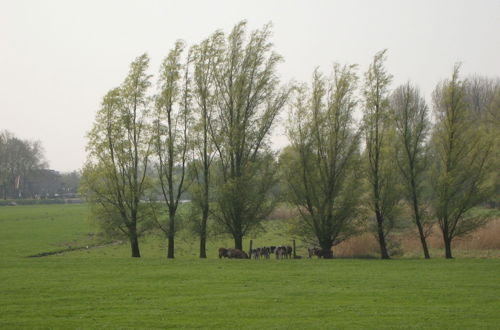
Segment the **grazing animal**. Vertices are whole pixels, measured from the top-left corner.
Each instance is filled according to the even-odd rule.
[[[322,248],[312,247],[313,248],[308,248],[308,257],[311,258],[314,256],[318,256],[316,257],[321,258],[323,257],[323,250]]]
[[[219,253],[219,258],[221,259],[222,257],[226,258],[230,257],[228,255],[228,249],[221,247],[221,249],[220,247],[218,251]]]
[[[262,247],[261,253],[262,255],[265,259],[269,259],[270,257],[270,248],[268,247],[264,247],[263,249]]]
[[[286,246],[286,256],[289,260],[290,259],[292,258],[292,254],[293,250],[291,246]]]
[[[286,257],[286,247],[284,246],[277,246],[275,250],[276,259],[284,259],[282,258]]]
[[[253,259],[258,259],[260,257],[259,254],[259,253],[258,249],[252,249],[251,251],[251,255],[255,258]]]
[[[243,251],[238,249],[234,249],[230,248],[229,250],[228,248],[228,258],[245,259],[249,259],[248,255],[247,253]]]

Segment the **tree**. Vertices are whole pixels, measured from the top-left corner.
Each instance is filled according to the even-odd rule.
[[[464,79],[465,95],[466,102],[471,111],[471,118],[475,125],[481,126],[483,131],[489,134],[489,139],[493,142],[492,153],[492,157],[497,163],[496,168],[500,168],[500,78],[495,79],[477,75],[473,75]],[[500,180],[493,176],[494,181],[493,183],[496,187],[495,192],[487,201],[490,206],[496,206],[500,205]]]
[[[185,180],[188,145],[188,136],[189,118],[191,98],[189,70],[190,54],[187,55],[186,65],[181,64],[181,57],[185,47],[183,42],[178,41],[163,62],[161,67],[159,81],[160,91],[156,98],[155,118],[153,128],[154,143],[157,160],[156,166],[162,195],[167,207],[168,215],[168,225],[163,227],[158,220],[159,227],[168,235],[168,245],[167,258],[174,258],[176,222],[176,215],[180,199],[185,189]]]
[[[489,120],[488,113],[491,108],[490,106],[494,101],[495,95],[500,89],[500,79],[491,79],[483,76],[473,75],[464,80],[465,96],[465,100],[470,109],[471,115],[474,120],[485,121]]]
[[[412,209],[413,213],[413,220],[417,227],[425,258],[430,258],[426,237],[430,230],[432,223],[426,213],[423,192],[426,171],[428,163],[428,153],[426,144],[430,128],[430,122],[428,116],[428,108],[424,99],[417,88],[413,87],[409,82],[397,88],[392,94],[391,99],[391,107],[395,122],[397,142],[396,155],[396,159],[406,190],[406,198]]]
[[[43,154],[43,149],[39,141],[31,141],[19,139],[11,133],[3,130],[0,134],[0,185],[4,199],[11,198],[22,198],[32,195],[27,182],[33,173],[46,167]]]
[[[94,125],[88,136],[87,149],[89,153],[83,172],[82,183],[82,192],[90,203],[93,217],[112,233],[120,233],[127,236],[131,245],[132,257],[140,257],[140,253],[138,237],[141,233],[138,224],[145,222],[144,207],[141,203],[147,184],[146,175],[150,153],[151,142],[148,133],[148,125],[147,118],[149,111],[149,99],[146,93],[150,85],[150,76],[146,72],[149,61],[148,55],[144,54],[137,58],[131,63],[128,75],[120,87],[109,91],[103,99],[101,108],[97,113]]]
[[[268,150],[268,137],[275,118],[284,105],[290,92],[289,88],[281,87],[275,68],[282,58],[272,51],[272,44],[269,40],[271,34],[269,24],[260,30],[253,31],[246,41],[246,22],[241,22],[235,26],[215,58],[215,65],[213,76],[216,94],[214,117],[211,123],[210,130],[218,156],[218,167],[216,185],[215,209],[212,213],[223,229],[234,237],[235,248],[242,249],[242,239],[248,232],[257,227],[261,220],[266,217],[272,208],[269,193],[274,181],[275,166]]]
[[[335,64],[332,81],[328,81],[316,70],[314,74],[310,93],[304,88],[300,89],[293,107],[288,130],[288,136],[291,143],[291,149],[283,154],[280,163],[285,172],[284,179],[289,188],[289,199],[297,208],[300,214],[302,226],[306,234],[314,236],[322,249],[324,258],[332,258],[331,248],[356,233],[355,221],[358,215],[357,204],[360,191],[360,176],[357,171],[359,166],[359,133],[355,131],[353,115],[357,102],[354,97],[357,79],[354,72],[355,66],[342,66]]]
[[[78,171],[71,171],[73,172],[69,172],[63,173],[61,174],[62,188],[62,193],[67,194],[73,195],[77,193],[79,189],[81,177],[81,173]]]
[[[452,258],[452,252],[451,245],[454,238],[467,234],[481,226],[487,221],[487,217],[474,215],[471,209],[475,206],[484,201],[491,192],[491,187],[487,184],[493,180],[487,180],[490,173],[491,149],[492,145],[487,136],[472,120],[472,110],[466,101],[465,83],[459,77],[459,65],[455,65],[451,80],[441,82],[436,88],[433,94],[434,109],[437,120],[433,138],[434,156],[435,162],[433,171],[434,211],[443,236],[446,258]]]
[[[386,260],[390,258],[387,246],[387,237],[394,225],[395,215],[399,198],[396,179],[394,173],[395,168],[391,157],[394,153],[392,138],[394,131],[390,118],[389,103],[387,95],[392,76],[386,72],[384,65],[386,50],[376,53],[373,61],[365,75],[363,118],[363,124],[366,147],[367,176],[370,188],[370,193],[368,205],[375,215],[377,236],[382,258]]]
[[[216,64],[214,62],[223,42],[223,35],[219,32],[215,32],[210,38],[203,41],[198,45],[193,48],[194,78],[193,97],[197,106],[194,111],[195,121],[195,125],[192,132],[192,149],[194,154],[191,166],[191,172],[193,179],[193,183],[190,191],[193,204],[198,211],[199,215],[196,215],[195,230],[200,237],[199,258],[206,258],[207,225],[210,212],[211,187],[211,166],[215,156],[215,148],[210,135],[210,129],[213,115],[215,98],[214,99],[215,89],[213,75],[213,71]]]

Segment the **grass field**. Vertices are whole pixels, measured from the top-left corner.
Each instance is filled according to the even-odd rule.
[[[500,259],[470,258],[450,260],[438,259],[427,260],[406,258],[386,261],[373,259],[299,260],[220,260],[214,257],[217,245],[229,245],[230,239],[210,241],[208,260],[196,259],[197,245],[185,238],[178,240],[178,259],[172,260],[164,259],[165,243],[160,237],[150,237],[140,246],[144,258],[132,260],[127,244],[101,246],[86,218],[86,205],[56,205],[51,206],[22,206],[0,209],[0,329],[23,328],[91,329],[100,328],[205,328],[300,329],[376,328],[495,329],[500,325]],[[259,237],[258,244],[287,239],[279,222],[269,222],[267,233]],[[40,258],[27,258],[28,255],[93,244],[97,247]]]

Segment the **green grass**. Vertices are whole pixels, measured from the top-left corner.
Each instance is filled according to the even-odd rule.
[[[88,215],[88,206],[83,204],[75,205],[67,205],[48,205],[4,207],[0,207],[0,252],[2,257],[9,256],[22,257],[43,252],[55,251],[67,248],[71,246],[79,246],[89,244],[89,239],[88,234],[93,231],[86,220]]]
[[[495,329],[500,323],[500,259],[423,260],[419,259],[379,260],[346,259],[330,260],[220,260],[214,257],[217,245],[229,245],[230,239],[210,241],[209,260],[196,259],[197,243],[190,245],[187,238],[177,240],[179,248],[178,258],[174,260],[164,258],[164,239],[149,237],[140,247],[145,258],[132,259],[127,244],[95,248],[42,258],[26,258],[27,255],[63,248],[69,244],[87,244],[92,227],[85,222],[87,209],[84,205],[65,205],[0,208],[0,329],[23,328],[91,329],[102,328],[203,328],[301,329],[376,328]],[[271,222],[266,233],[253,242],[259,246],[278,239],[286,243],[286,237],[279,222]]]

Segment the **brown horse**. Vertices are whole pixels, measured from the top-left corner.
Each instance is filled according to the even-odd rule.
[[[229,257],[228,253],[228,249],[221,247],[221,249],[220,247],[218,251],[219,253],[219,258],[221,259],[222,257],[227,258]]]
[[[243,251],[238,249],[234,249],[230,248],[229,250],[228,248],[228,256],[229,258],[244,259],[249,259],[248,255],[247,253]]]

